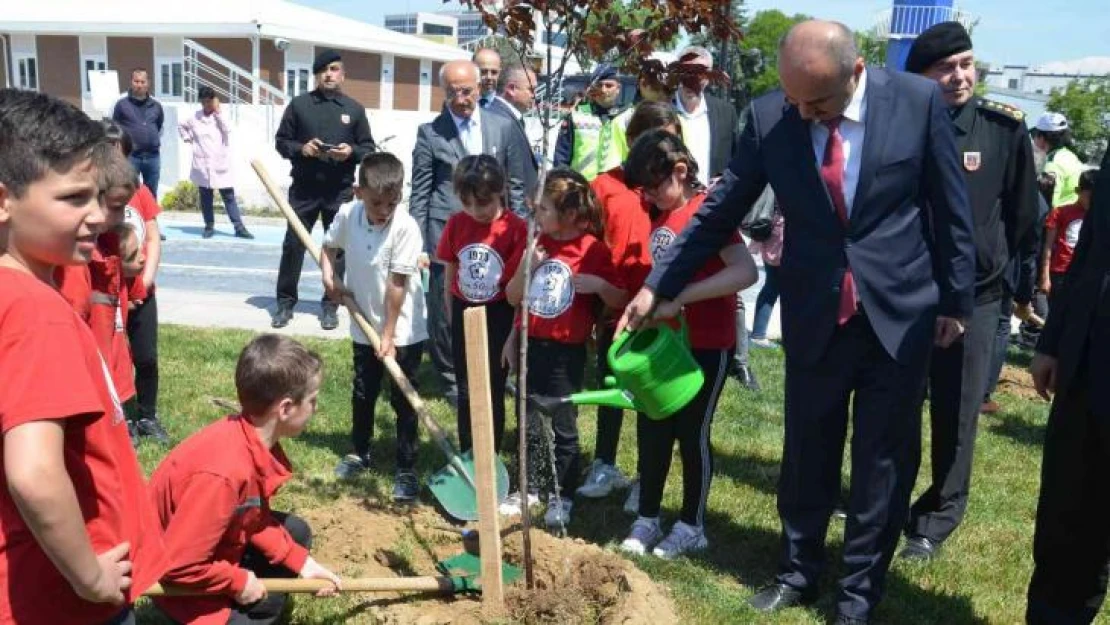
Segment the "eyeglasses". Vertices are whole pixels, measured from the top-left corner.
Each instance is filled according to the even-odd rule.
[[[468,98],[472,96],[477,89],[473,87],[465,87],[456,89],[448,87],[445,90],[447,97],[452,99],[458,96]]]

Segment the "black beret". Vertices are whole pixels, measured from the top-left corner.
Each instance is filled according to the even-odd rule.
[[[313,74],[317,74],[323,71],[332,63],[341,60],[341,56],[338,51],[331,49],[327,49],[320,52],[315,59],[312,68]]]
[[[922,73],[934,63],[949,56],[971,50],[973,46],[970,36],[965,28],[958,22],[950,21],[936,24],[924,31],[916,38],[909,51],[906,61],[905,70],[912,73]]]

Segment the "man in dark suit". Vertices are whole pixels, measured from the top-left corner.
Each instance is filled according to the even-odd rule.
[[[1092,623],[1105,597],[1110,566],[1110,386],[1106,385],[1110,377],[1110,152],[1104,157],[1073,260],[1042,331],[1031,368],[1035,386],[1045,399],[1056,393],[1046,428],[1042,469],[1042,478],[1033,548],[1035,566],[1028,592],[1027,623],[1040,625]]]
[[[509,186],[506,205],[519,214],[523,209],[524,186],[513,163],[519,163],[528,156],[519,153],[511,120],[496,114],[483,114],[477,103],[479,92],[479,69],[471,61],[451,61],[442,67],[439,78],[445,93],[445,109],[433,121],[420,126],[413,154],[411,188],[409,210],[421,229],[427,256],[432,259],[448,217],[462,208],[454,192],[452,180],[455,165],[465,156],[482,153],[494,156],[508,173]],[[443,298],[444,266],[432,262],[427,297],[432,361],[445,387],[445,394],[452,400],[455,395],[455,382],[452,361],[450,320],[446,317]]]
[[[530,137],[526,118],[523,116],[535,106],[535,88],[537,79],[535,73],[531,70],[519,65],[512,65],[500,74],[499,94],[483,109],[488,112],[500,114],[512,120],[515,140],[518,144],[518,150],[525,156],[517,163],[518,173],[525,187],[526,197],[533,197],[538,179],[539,164],[538,149],[535,144],[541,137]],[[536,129],[542,132],[537,124]]]
[[[780,44],[779,70],[782,90],[760,97],[748,108],[736,155],[708,199],[627,308],[621,322],[635,326],[653,315],[657,301],[673,299],[704,263],[725,245],[768,182],[773,188],[788,225],[779,274],[785,354],[785,440],[778,494],[784,550],[776,582],[750,599],[756,609],[770,611],[813,601],[824,564],[824,540],[838,497],[849,404],[852,408],[852,462],[837,623],[866,623],[882,595],[885,575],[906,519],[920,455],[921,408],[928,358],[934,344],[949,345],[962,333],[961,320],[970,316],[975,266],[970,211],[947,108],[936,84],[921,77],[865,66],[849,29],[835,22],[807,21],[794,26]]]

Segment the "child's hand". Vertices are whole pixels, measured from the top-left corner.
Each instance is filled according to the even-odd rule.
[[[572,281],[574,288],[577,293],[588,294],[595,294],[600,293],[604,286],[605,281],[597,276],[589,274],[577,274],[572,277]]]
[[[329,280],[324,280],[324,286],[325,292],[328,298],[335,303],[340,305],[343,304],[345,296],[353,296],[353,293],[340,282],[338,283],[333,279]]]
[[[417,263],[418,268],[423,269],[428,269],[431,263],[430,259],[427,253],[422,253],[418,256]]]
[[[340,578],[317,562],[310,556],[306,561],[299,574],[301,578],[310,579],[320,579],[332,582],[333,587],[322,589],[316,593],[316,597],[323,597],[335,595],[342,586]]]
[[[109,603],[115,605],[119,605],[125,602],[124,592],[131,587],[131,575],[132,564],[127,558],[130,548],[129,543],[124,542],[96,556],[100,570],[93,586],[85,588],[74,588],[75,592],[82,598],[93,603]]]
[[[382,336],[379,348],[377,354],[378,358],[382,360],[386,358],[396,358],[397,352],[393,337]]]
[[[266,588],[256,576],[254,572],[247,570],[248,576],[246,587],[235,596],[235,601],[241,605],[250,605],[259,601],[265,598],[267,594]]]

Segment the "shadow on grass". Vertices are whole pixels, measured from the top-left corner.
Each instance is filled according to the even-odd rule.
[[[1007,438],[1021,444],[1039,447],[1043,445],[1045,434],[1045,423],[1033,423],[1019,416],[1004,413],[1000,413],[992,418],[992,422],[987,425],[988,430],[999,436]]]
[[[714,472],[735,479],[765,494],[777,496],[777,485],[781,470],[779,461],[747,455],[742,453],[724,454],[717,452],[714,456]]]

